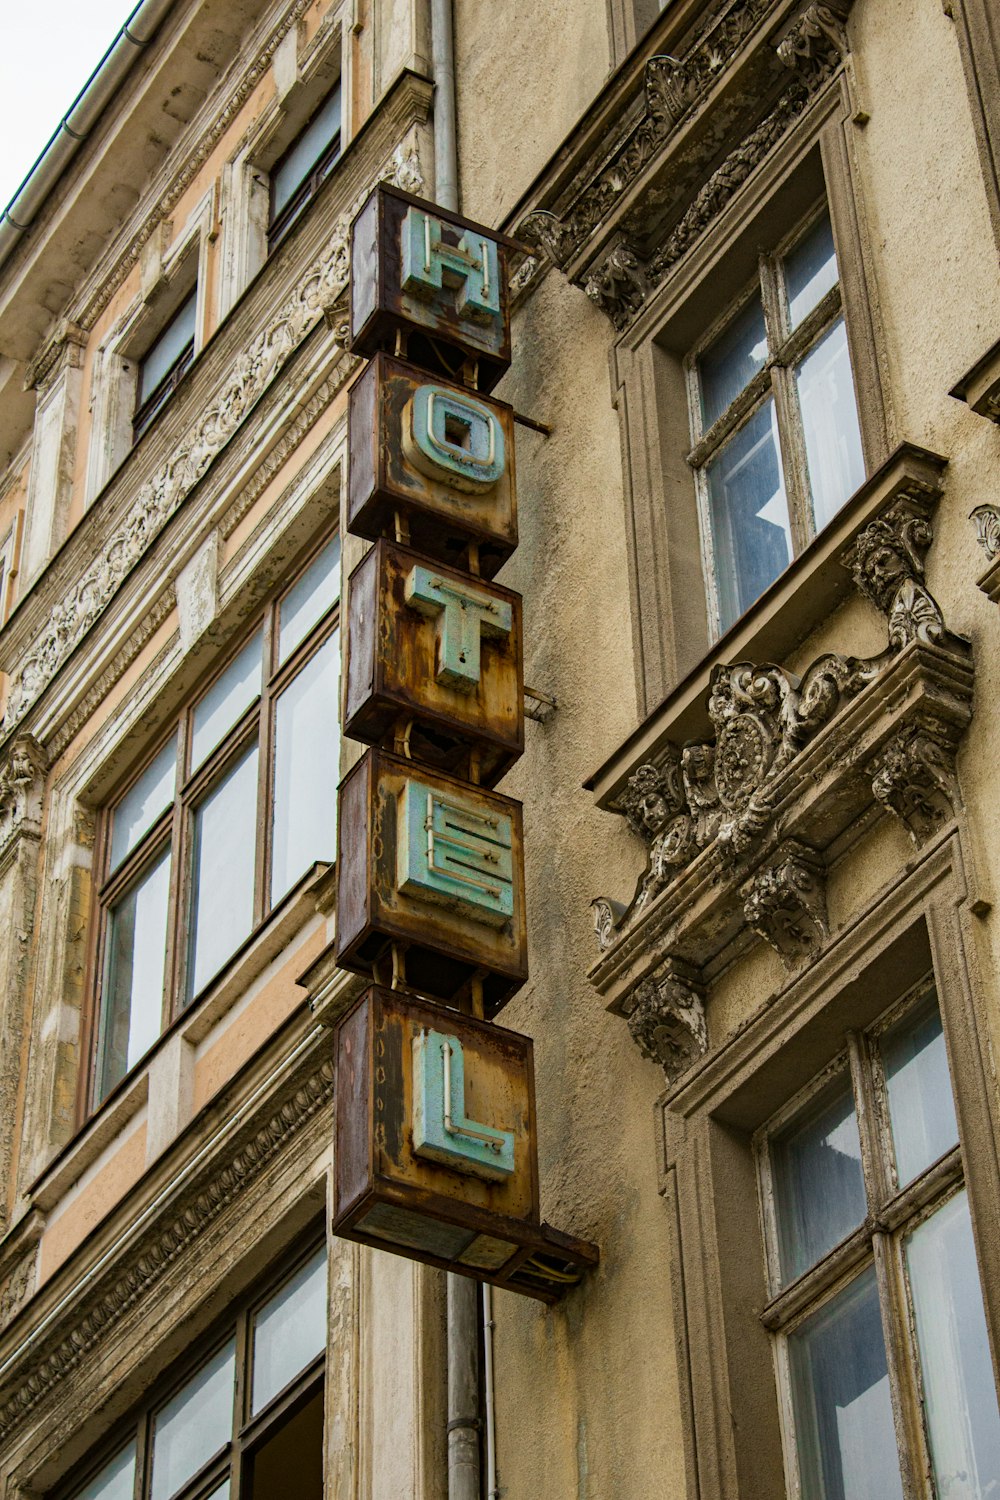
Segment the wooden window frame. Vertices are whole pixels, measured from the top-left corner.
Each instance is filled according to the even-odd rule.
[[[754,1134],[753,1148],[760,1188],[761,1223],[770,1296],[760,1319],[774,1337],[775,1368],[785,1445],[787,1490],[792,1497],[799,1494],[787,1337],[869,1268],[874,1268],[882,1317],[889,1330],[885,1345],[904,1494],[907,1500],[924,1495],[919,1476],[933,1472],[926,1425],[920,1359],[913,1320],[913,1306],[903,1240],[965,1187],[960,1146],[953,1146],[901,1187],[897,1180],[884,1070],[877,1043],[885,1032],[938,993],[932,974],[926,975],[864,1030],[848,1030],[846,1049]],[[778,1231],[769,1140],[835,1077],[844,1077],[851,1090],[859,1133],[867,1215],[858,1226],[797,1277],[782,1285],[778,1267]]]
[[[838,267],[838,280],[794,328],[789,327],[784,285],[783,261],[829,210],[824,196],[774,247],[759,254],[757,277],[710,327],[685,359],[692,444],[686,460],[694,474],[697,489],[705,588],[713,643],[723,632],[719,624],[720,615],[707,477],[709,465],[727,443],[760,410],[770,395],[775,405],[783,479],[792,538],[792,560],[800,554],[818,532],[814,521],[812,488],[809,477],[801,402],[796,389],[796,369],[841,319],[847,323]],[[701,357],[738,316],[756,293],[761,295],[768,349],[764,364],[707,430],[703,432],[699,368]],[[856,382],[854,388],[856,410],[860,404]]]
[[[171,733],[162,737],[104,809],[98,821],[94,869],[98,873],[88,979],[87,1069],[82,1070],[81,1119],[103,1105],[129,1078],[141,1059],[96,1101],[99,1044],[110,912],[167,850],[171,853],[164,980],[159,1037],[180,1015],[190,1010],[292,895],[295,885],[271,903],[273,839],[275,720],[279,697],[341,628],[341,592],[282,663],[278,661],[280,607],[291,590],[337,533],[334,529],[303,557],[192,695],[177,716]],[[249,933],[197,992],[188,994],[195,813],[253,744],[258,748],[253,915]],[[189,771],[194,709],[259,630],[262,638],[262,662],[267,665],[260,693],[194,771]],[[175,742],[177,771],[173,800],[113,871],[109,872],[112,826],[115,809],[172,738]]]
[[[52,1500],[74,1500],[133,1440],[137,1448],[133,1500],[148,1500],[154,1423],[157,1414],[231,1339],[235,1341],[235,1371],[231,1436],[169,1500],[209,1500],[216,1489],[228,1479],[230,1483],[230,1500],[241,1500],[244,1467],[263,1443],[324,1387],[327,1359],[326,1347],[305,1366],[255,1415],[249,1414],[252,1379],[252,1328],[255,1315],[326,1243],[312,1234],[297,1252],[281,1260],[240,1299],[235,1316],[231,1311],[200,1338],[187,1356],[177,1362],[153,1385],[145,1400],[126,1421],[117,1424],[111,1436],[102,1443],[88,1463],[76,1466],[73,1477],[52,1491]],[[328,1286],[330,1272],[328,1256],[326,1270]]]
[[[292,140],[270,166],[268,192],[267,256],[272,255],[283,242],[317,195],[341,157],[343,148],[343,95],[341,81],[339,77],[326,95],[321,100]],[[273,213],[273,177],[335,93],[339,93],[341,123],[335,135],[324,148],[279,213]]]
[[[989,1057],[989,1023],[980,996],[961,836],[956,828],[863,908],[812,966],[792,978],[722,1044],[713,1048],[660,1099],[660,1181],[668,1212],[685,1454],[691,1493],[724,1494],[731,1500],[795,1494],[787,1488],[778,1382],[760,1375],[774,1367],[774,1323],[797,1316],[810,1276],[833,1278],[868,1253],[854,1235],[832,1252],[833,1262],[773,1295],[767,1272],[754,1137],[844,1053],[846,1038],[892,1020],[928,971],[934,975],[952,1083],[960,1146],[891,1201],[899,1212],[920,1210],[922,1193],[937,1203],[965,1179],[995,1373],[1000,1345],[1000,1117]],[[913,1472],[906,1500],[930,1500],[925,1480]],[[710,1034],[713,1024],[711,991],[706,1002]]]
[[[844,73],[835,76],[677,263],[614,345],[611,371],[622,428],[626,483],[626,524],[638,714],[642,720],[702,660],[713,644],[697,484],[691,465],[688,358],[703,342],[720,305],[734,306],[758,272],[760,246],[777,246],[802,228],[821,200],[830,213],[866,473],[877,472],[895,445],[883,383],[879,311],[860,192],[855,186],[853,105]],[[809,619],[808,579],[802,582],[803,636],[820,621]],[[752,609],[767,610],[766,594]]]

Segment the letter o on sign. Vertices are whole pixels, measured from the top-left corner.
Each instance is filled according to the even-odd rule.
[[[503,427],[494,412],[473,398],[433,384],[425,384],[417,388],[410,403],[410,419],[406,445],[408,456],[421,471],[452,487],[479,492],[492,487],[504,473],[506,460]]]

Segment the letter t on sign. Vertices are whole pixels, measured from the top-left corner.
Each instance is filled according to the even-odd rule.
[[[436,575],[433,570],[418,565],[411,570],[405,581],[405,597],[408,604],[426,616],[438,616],[438,657],[436,675],[439,682],[466,692],[474,691],[481,677],[481,636],[503,637],[511,633],[513,618],[510,603],[490,596],[485,590]]]

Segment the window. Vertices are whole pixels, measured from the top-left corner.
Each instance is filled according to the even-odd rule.
[[[323,1397],[326,1330],[326,1251],[313,1252],[277,1289],[245,1306],[214,1348],[178,1385],[177,1380],[131,1422],[129,1438],[83,1487],[70,1492],[69,1500],[169,1500],[182,1493],[186,1500],[280,1500],[323,1500]]]
[[[211,683],[181,716],[173,732],[104,819],[93,1100],[98,1105],[156,1040],[165,1026],[206,988],[216,974],[316,861],[334,860],[339,735],[339,537],[321,548],[297,579],[268,609],[250,636]]]
[[[992,1500],[1000,1494],[1000,1422],[942,1028],[935,993],[925,984],[866,1033],[852,1034],[847,1051],[759,1133],[756,1146],[764,1219],[770,1301],[764,1320],[774,1333],[790,1494],[805,1500],[886,1500],[927,1491],[915,1476],[932,1475],[936,1500]]]
[[[717,635],[727,630],[831,518],[866,477],[830,218],[824,210],[787,250],[760,258],[758,279],[748,295],[689,363],[694,447],[688,459],[696,470],[710,612]]]
[[[196,287],[190,293],[138,362],[135,411],[133,418],[133,440],[138,440],[170,398],[193,361],[196,329],[197,293]]]
[[[340,156],[341,128],[341,91],[339,81],[293,142],[270,168],[270,205],[268,231],[268,252],[274,250],[316,194]]]

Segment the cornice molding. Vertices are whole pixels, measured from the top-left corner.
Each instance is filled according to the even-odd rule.
[[[715,737],[679,746],[665,741],[655,762],[641,763],[628,779],[615,808],[647,845],[647,866],[627,907],[602,897],[592,903],[602,956],[589,975],[616,1013],[632,1015],[636,985],[667,959],[687,964],[697,977],[754,931],[772,945],[789,968],[811,959],[829,938],[824,899],[824,852],[869,814],[883,810],[897,816],[918,848],[954,816],[961,804],[954,755],[972,713],[972,664],[969,643],[949,631],[924,579],[924,559],[932,540],[930,517],[935,497],[913,494],[896,500],[861,531],[841,560],[856,588],[886,619],[886,647],[871,659],[825,652],[799,677],[781,666],[745,661],[719,664],[712,670],[707,706]]]
[[[220,1217],[229,1205],[282,1154],[308,1123],[333,1099],[334,1070],[331,1058],[313,1056],[313,1070],[269,1102],[267,1115],[229,1142],[197,1180],[189,1184],[149,1230],[120,1253],[111,1269],[63,1315],[38,1347],[26,1339],[9,1368],[0,1397],[0,1442],[4,1441],[40,1402],[74,1371],[100,1341],[139,1299],[148,1295],[173,1264]]]
[[[614,81],[596,111],[600,125],[583,130],[558,153],[548,178],[534,188],[528,209],[512,216],[512,228],[521,240],[583,288],[619,331],[631,321],[652,291],[786,133],[843,63],[848,49],[846,23],[851,0],[804,5],[786,0],[728,0],[692,25],[691,14],[665,18]]]
[[[126,578],[286,364],[346,288],[349,276],[349,227],[363,192],[339,219],[324,254],[315,261],[277,311],[240,356],[224,383],[154,476],[141,486],[128,512],[66,594],[51,606],[46,624],[25,656],[12,665],[10,690],[2,729],[5,736],[14,730],[109,603]],[[372,180],[387,179],[411,191],[423,181],[415,150],[398,144]]]

